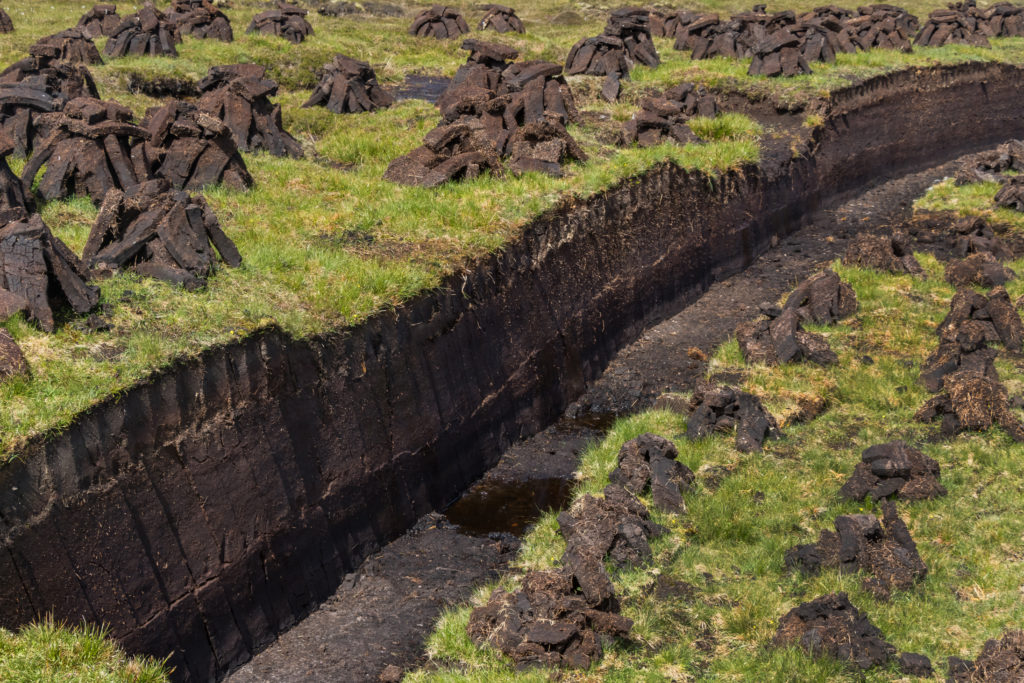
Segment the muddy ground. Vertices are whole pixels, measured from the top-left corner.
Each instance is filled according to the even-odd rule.
[[[705,371],[705,362],[692,358],[694,348],[708,355],[731,335],[737,324],[756,317],[759,302],[775,300],[823,264],[842,254],[850,240],[863,231],[881,232],[909,217],[913,200],[939,179],[955,174],[957,161],[884,183],[833,210],[816,215],[809,225],[782,240],[743,272],[712,286],[701,298],[671,318],[653,326],[615,358],[604,373],[555,425],[514,447],[448,511],[448,516],[433,514],[422,518],[415,528],[374,555],[347,578],[331,599],[229,678],[230,683],[312,681],[374,681],[424,663],[423,641],[444,607],[467,599],[478,585],[497,576],[514,555],[515,542],[541,510],[560,506],[567,498],[580,453],[587,443],[600,437],[615,416],[648,408],[662,392],[690,391]],[[925,251],[944,248],[926,236],[913,247]]]

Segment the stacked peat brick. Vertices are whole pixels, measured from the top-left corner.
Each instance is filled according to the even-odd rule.
[[[121,22],[121,17],[117,14],[116,5],[112,4],[97,4],[81,17],[77,25],[87,37],[94,39],[104,36],[112,36]]]
[[[156,9],[151,2],[147,2],[139,11],[124,18],[114,30],[102,52],[109,57],[140,56],[177,56],[176,44],[182,41],[176,28],[163,12]]]
[[[308,13],[305,9],[283,2],[278,2],[276,8],[257,14],[251,21],[245,32],[250,33],[256,33],[281,37],[295,44],[303,42],[307,37],[313,34],[313,28],[305,18]]]
[[[989,46],[988,37],[993,35],[987,21],[978,16],[977,9],[973,1],[951,3],[946,9],[933,10],[915,38],[915,45],[937,47],[949,44],[959,44],[981,46]]]
[[[689,83],[684,83],[668,89],[659,96],[646,97],[642,99],[640,112],[624,125],[623,142],[627,144],[636,143],[644,147],[656,145],[669,140],[682,144],[695,141],[696,137],[692,132],[686,122],[694,116],[713,117],[718,114],[718,106],[714,96],[702,86]]]
[[[233,42],[233,32],[228,17],[208,0],[175,0],[167,14],[168,21],[172,23],[181,35],[190,35],[196,38],[204,38],[215,39],[225,42]]]
[[[409,35],[421,37],[430,37],[440,40],[455,38],[470,31],[469,27],[461,13],[455,8],[439,5],[435,5],[424,10],[416,16],[408,30]]]
[[[649,16],[647,10],[636,8],[623,8],[612,13],[602,35],[580,40],[571,49],[566,60],[565,73],[569,75],[582,74],[605,77],[601,95],[609,102],[617,100],[622,79],[629,80],[629,73],[635,63],[653,67],[660,65],[660,59],[653,43],[649,26]]]
[[[85,64],[102,64],[102,58],[94,43],[82,29],[74,27],[40,39],[29,48],[29,54],[36,57],[57,61]]]
[[[318,83],[311,96],[302,107],[323,106],[335,113],[355,113],[371,111],[381,108],[387,108],[393,104],[394,98],[381,87],[372,68],[368,63],[339,54],[321,69]]]
[[[14,25],[9,15],[0,7],[0,34],[10,33],[14,31]]]
[[[501,33],[513,32],[518,33],[525,33],[525,28],[522,21],[516,14],[514,9],[508,6],[492,4],[482,6],[486,13],[479,23],[478,30],[485,30],[489,29]]]

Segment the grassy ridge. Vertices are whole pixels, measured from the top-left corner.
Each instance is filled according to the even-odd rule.
[[[569,679],[581,681],[677,681],[693,679],[747,681],[889,681],[902,678],[895,667],[858,672],[836,661],[769,647],[779,617],[798,604],[832,591],[845,591],[899,650],[928,654],[943,680],[947,656],[975,658],[985,640],[1024,623],[1020,564],[1024,559],[1024,476],[1019,466],[1024,448],[998,429],[943,441],[933,439],[938,426],[915,423],[911,417],[929,395],[918,381],[922,361],[938,345],[934,327],[944,318],[954,289],[943,280],[942,265],[931,256],[918,254],[928,277],[896,276],[833,264],[843,279],[852,283],[861,305],[858,312],[838,326],[812,328],[828,337],[841,362],[830,369],[807,364],[773,367],[744,365],[735,339],[721,346],[712,358],[708,373],[743,372],[743,388],[760,396],[773,413],[784,418],[795,412],[800,395],[816,395],[828,400],[829,411],[809,423],[784,425],[784,439],[766,444],[764,454],[740,454],[726,435],[690,442],[685,439],[685,417],[657,410],[619,420],[604,440],[583,454],[579,494],[601,491],[623,442],[649,430],[675,440],[683,462],[700,475],[701,468],[720,467],[730,472],[714,492],[703,486],[685,497],[689,513],[678,517],[652,512],[672,533],[654,542],[652,565],[612,575],[624,604],[624,614],[635,620],[635,647],[613,647],[598,666]],[[827,571],[815,578],[789,573],[783,566],[784,551],[796,544],[812,542],[838,515],[871,510],[870,505],[840,501],[836,494],[867,446],[898,438],[908,441],[940,462],[948,497],[930,501],[898,504],[930,572],[914,590],[895,594],[891,602],[879,602],[860,588],[861,575]],[[411,676],[417,682],[512,680],[515,672],[492,650],[476,648],[465,635],[470,605],[447,612],[428,641],[433,665]],[[978,185],[958,188],[947,181],[932,189],[918,206],[993,216],[1024,232],[1023,214],[991,210],[992,186]],[[564,549],[553,514],[547,514],[527,538],[516,565],[517,572],[554,566]],[[1000,357],[996,365],[1012,396],[1024,391],[1019,358]],[[693,597],[656,598],[653,587],[667,578],[692,585]],[[1010,297],[1024,295],[1024,281],[1009,283]],[[474,604],[487,600],[490,587],[479,590]],[[518,573],[504,578],[506,586],[516,585]],[[1009,265],[1022,273],[1024,258]],[[537,672],[534,680],[547,680],[548,672]]]

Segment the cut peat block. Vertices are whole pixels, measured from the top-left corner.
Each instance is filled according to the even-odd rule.
[[[7,158],[15,149],[15,144],[9,135],[0,126],[0,222],[6,220],[2,217],[9,214],[10,210],[22,210],[31,211],[33,207],[31,195],[26,192],[23,185],[7,164]]]
[[[920,26],[918,18],[902,8],[885,4],[877,4],[858,8],[858,15],[844,20],[844,27],[849,31],[851,38],[861,50],[869,50],[874,48],[893,49],[910,52],[912,38],[918,31]]]
[[[488,4],[481,7],[486,13],[479,23],[478,30],[491,30],[501,33],[513,32],[518,33],[525,33],[525,28],[523,22],[516,14],[514,9],[507,6],[495,4]]]
[[[228,17],[208,0],[175,0],[166,15],[169,22],[173,24],[181,36],[190,35],[196,38],[205,39],[215,39],[225,42],[233,42],[233,31]]]
[[[174,24],[170,22],[165,14],[154,7],[152,3],[147,2],[137,13],[125,17],[108,40],[103,52],[107,57],[144,56],[177,56],[176,44],[182,41]]]
[[[8,213],[0,212],[0,298],[9,314],[22,310],[27,311],[31,320],[37,321],[43,331],[52,332],[55,328],[54,309],[66,303],[78,314],[89,313],[99,302],[99,290],[85,283],[87,274],[80,261],[66,245],[52,234],[39,215],[16,211]]]
[[[30,56],[12,64],[0,73],[0,83],[10,84],[31,81],[33,87],[46,87],[70,100],[82,97],[98,98],[98,91],[91,73],[85,65],[73,64],[43,56]]]
[[[147,134],[147,140],[135,146],[131,153],[140,178],[164,177],[176,188],[197,190],[206,186],[221,183],[233,189],[243,190],[252,186],[253,180],[239,152],[231,131],[221,119],[204,112],[191,103],[174,99],[163,106],[150,109],[141,124]]]
[[[41,113],[50,113],[62,110],[68,100],[61,93],[47,86],[45,78],[41,76],[34,76],[20,82],[10,83],[0,82],[0,131],[6,133],[15,152],[23,156],[28,156],[31,152],[37,133],[35,117]]]
[[[132,123],[132,112],[118,103],[90,98],[78,98],[68,102],[61,113],[39,114],[36,119],[37,125],[44,133],[37,142],[22,174],[22,181],[28,189],[45,163],[46,169],[39,182],[39,193],[46,200],[63,199],[77,194],[88,196],[98,205],[110,189],[130,187],[141,180],[133,166],[131,152],[131,140],[148,137],[146,131]]]
[[[277,8],[257,14],[252,20],[247,28],[246,32],[277,36],[285,39],[294,44],[301,43],[314,32],[312,27],[306,19],[307,10],[284,2],[277,2]]]
[[[413,21],[408,30],[409,35],[421,37],[430,37],[440,40],[451,39],[470,32],[469,27],[461,13],[457,9],[439,5],[435,5],[422,11]]]
[[[695,116],[713,117],[718,115],[718,107],[715,97],[702,86],[691,83],[683,83],[667,90],[660,96],[645,97],[641,102],[641,108],[634,118],[624,124],[623,135],[623,143],[637,143],[644,147],[656,145],[670,139],[682,144],[698,140],[685,122]]]
[[[301,106],[305,107],[322,106],[335,113],[356,113],[390,107],[394,102],[394,98],[382,88],[376,77],[374,70],[368,63],[338,54],[320,70],[319,82],[309,99]]]
[[[979,46],[989,46],[988,38],[993,35],[988,23],[977,16],[977,9],[972,2],[964,2],[949,5],[947,9],[941,9],[933,11],[915,38],[915,45],[924,46],[939,47],[950,44],[959,44]]]
[[[266,151],[276,156],[302,157],[302,149],[300,143],[283,129],[281,107],[271,102],[269,97],[277,93],[278,85],[275,81],[265,78],[266,68],[257,64],[238,64],[212,67],[205,78],[197,85],[202,95],[197,104],[201,110],[224,121],[231,133],[237,147],[243,151]]]
[[[87,37],[94,39],[104,36],[112,36],[122,20],[116,10],[116,4],[98,4],[82,15],[77,25]]]
[[[612,13],[604,31],[601,35],[580,40],[570,50],[566,60],[565,75],[583,74],[606,77],[602,89],[602,97],[609,102],[617,101],[621,89],[620,80],[629,78],[629,73],[636,62],[654,68],[661,63],[651,37],[648,11],[638,8],[623,8]]]
[[[28,49],[30,55],[47,58],[57,61],[86,64],[102,64],[102,57],[91,39],[81,28],[73,27],[40,39]]]
[[[780,619],[773,643],[776,647],[798,646],[809,654],[819,656],[824,654],[855,664],[862,669],[885,665],[893,659],[896,652],[895,648],[885,640],[881,631],[871,623],[867,616],[852,605],[844,592],[823,596],[794,608]]]
[[[213,211],[201,196],[193,196],[186,192],[173,190],[166,179],[156,179],[137,185],[125,192],[113,190],[108,193],[101,207],[84,249],[83,260],[94,269],[112,271],[130,268],[136,272],[182,286],[191,290],[201,287],[220,259],[232,268],[241,265],[241,257],[233,242],[223,232]]]

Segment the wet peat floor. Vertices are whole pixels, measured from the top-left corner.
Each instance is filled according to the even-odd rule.
[[[887,182],[814,219],[811,224],[786,238],[741,273],[720,282],[678,314],[649,328],[636,342],[621,351],[602,375],[556,424],[508,450],[499,463],[449,508],[446,515],[433,513],[420,520],[416,527],[372,556],[345,579],[333,598],[227,679],[232,683],[268,682],[397,680],[401,673],[424,662],[423,642],[444,607],[468,599],[475,587],[498,576],[513,557],[519,537],[542,510],[560,507],[568,498],[581,449],[601,436],[613,417],[645,409],[664,391],[689,391],[706,370],[703,362],[690,357],[691,347],[708,354],[731,335],[737,324],[756,316],[758,302],[774,301],[821,265],[841,255],[850,239],[865,231],[881,232],[909,216],[912,202],[934,182],[955,172],[955,162]],[[919,244],[916,248],[927,251],[931,244]]]

